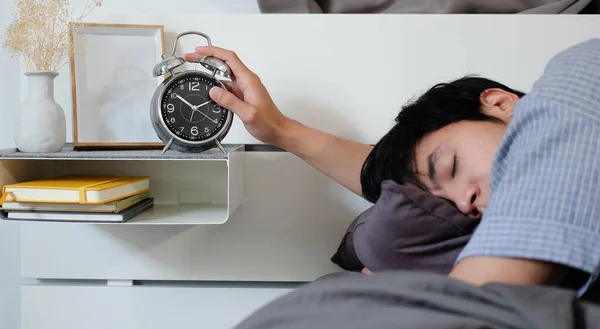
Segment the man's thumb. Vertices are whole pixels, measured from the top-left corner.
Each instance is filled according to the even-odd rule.
[[[239,115],[241,111],[242,112],[249,110],[250,106],[238,98],[232,93],[222,88],[218,87],[213,87],[209,92],[210,97],[219,105]]]

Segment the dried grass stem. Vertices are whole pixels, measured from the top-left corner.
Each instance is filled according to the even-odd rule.
[[[91,13],[94,8],[102,5],[102,0],[88,0],[79,16],[74,16],[70,9],[69,0],[15,0],[17,11],[13,15],[13,19],[6,31],[3,47],[14,56],[19,58],[28,71],[58,71],[68,63],[72,45],[69,40],[69,33],[72,25],[81,25],[85,17]]]

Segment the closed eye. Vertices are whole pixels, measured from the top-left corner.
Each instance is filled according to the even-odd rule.
[[[452,172],[452,178],[454,178],[456,174],[457,168],[458,158],[457,160],[457,155],[455,154],[453,159]]]

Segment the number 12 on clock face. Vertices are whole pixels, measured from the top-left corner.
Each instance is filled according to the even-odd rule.
[[[194,81],[187,83],[187,87],[189,91],[200,91],[200,83],[195,81]],[[184,90],[186,89],[186,85],[181,83],[180,90]],[[204,87],[207,92],[208,90],[208,85],[205,85]]]

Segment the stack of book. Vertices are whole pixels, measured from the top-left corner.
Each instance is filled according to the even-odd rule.
[[[49,221],[93,222],[125,222],[147,211],[153,207],[153,198],[149,197],[150,185],[150,178],[146,176],[117,176],[95,175],[67,175],[51,178],[22,182],[3,186],[0,200],[1,210],[6,212],[6,218],[16,220]]]

